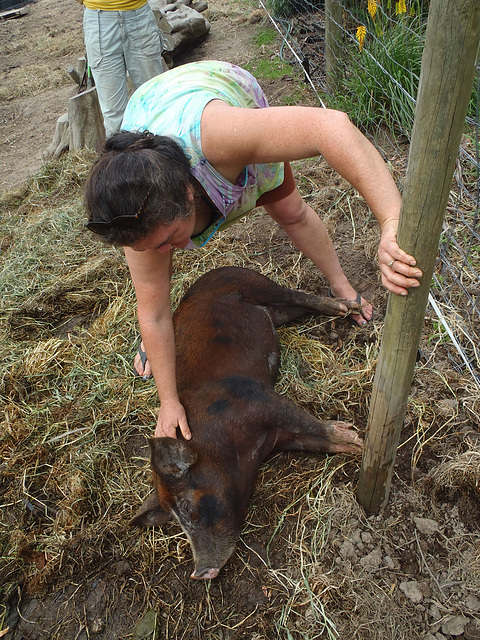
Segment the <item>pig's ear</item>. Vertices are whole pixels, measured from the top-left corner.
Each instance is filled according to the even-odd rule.
[[[161,507],[156,494],[153,491],[143,503],[139,510],[129,522],[130,526],[148,527],[157,526],[161,526],[171,518],[171,514],[167,512]]]
[[[173,438],[163,437],[165,438],[153,438],[149,439],[149,443],[151,451],[151,464],[155,473],[167,481],[178,480],[182,478],[188,470],[197,460],[197,453],[184,441]]]

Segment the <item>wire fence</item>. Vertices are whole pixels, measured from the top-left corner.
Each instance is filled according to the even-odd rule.
[[[412,130],[430,0],[336,0],[330,4],[327,17],[321,0],[259,0],[261,5],[282,37],[281,55],[283,59],[301,66],[321,105],[345,110],[358,127],[375,140],[377,146],[389,148],[384,157],[396,156],[395,169],[400,186],[405,175],[409,143]],[[477,70],[441,237],[437,262],[429,297],[430,307],[439,338],[446,346],[452,368],[463,373],[467,369],[480,389],[480,231],[479,227],[480,187],[479,113],[480,107],[480,60],[477,59]]]

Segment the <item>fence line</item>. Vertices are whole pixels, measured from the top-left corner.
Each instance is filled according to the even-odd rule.
[[[259,0],[283,40],[281,54],[283,59],[301,66],[322,107],[328,106],[345,110],[360,129],[374,138],[379,131],[400,155],[405,158],[412,129],[428,12],[428,0],[385,0],[382,7],[379,0],[338,0],[342,6],[342,22],[333,22],[340,41],[335,44],[339,80],[335,93],[328,94],[329,85],[325,70],[325,18],[323,8],[308,0],[264,0]],[[477,59],[476,79],[458,157],[429,298],[431,308],[438,321],[439,339],[444,340],[452,368],[460,372],[468,371],[480,389],[480,355],[479,350],[480,316],[480,231],[478,222],[480,206],[480,151],[479,147],[480,63]]]

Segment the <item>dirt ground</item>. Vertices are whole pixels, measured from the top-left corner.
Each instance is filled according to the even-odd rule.
[[[270,640],[313,640],[317,638],[480,640],[480,428],[478,395],[452,367],[435,334],[434,320],[429,316],[397,458],[390,500],[382,515],[367,516],[354,499],[359,461],[295,455],[274,456],[262,469],[237,551],[213,583],[190,581],[191,556],[187,541],[176,524],[145,534],[132,531],[126,523],[149,490],[145,437],[151,430],[151,414],[141,404],[155,403],[150,389],[129,397],[129,418],[123,405],[117,409],[122,431],[100,420],[95,439],[117,437],[121,457],[111,461],[107,452],[95,472],[86,471],[88,448],[68,449],[42,442],[36,454],[24,452],[29,436],[19,408],[30,395],[45,396],[49,367],[36,392],[29,371],[10,358],[2,367],[3,423],[0,496],[2,535],[10,540],[1,555],[0,581],[5,587],[0,635],[14,640],[184,638]],[[348,277],[375,306],[375,321],[361,331],[345,321],[309,325],[298,332],[281,334],[288,363],[293,357],[293,369],[284,371],[278,387],[314,413],[328,411],[327,417],[348,416],[364,433],[375,362],[386,304],[374,258],[379,234],[362,201],[323,161],[295,163],[295,173],[304,195],[324,215]],[[57,120],[75,89],[64,69],[83,54],[81,8],[74,0],[37,0],[23,18],[0,22],[0,184],[3,192],[22,186],[28,177],[44,169],[42,154],[51,141]],[[95,261],[94,276],[72,290],[59,288],[51,305],[45,288],[20,304],[9,301],[1,322],[16,349],[44,350],[56,340],[67,348],[81,344],[83,330],[94,335],[108,307],[100,292],[110,299],[107,316],[115,323],[111,302],[120,291],[131,296],[122,257],[83,246],[71,249]],[[223,237],[219,261],[253,267],[291,286],[309,291],[325,290],[325,282],[306,260],[300,258],[271,220],[260,215],[250,222],[233,226]],[[243,65],[272,54],[256,45],[256,8],[215,0],[209,4],[210,36],[175,63],[204,58],[224,59]],[[312,358],[290,356],[290,338],[320,341],[335,358],[315,369]],[[139,485],[108,500],[102,494],[104,476],[114,473],[119,483],[129,468]],[[291,92],[291,77],[262,82],[273,105]],[[61,419],[73,429],[83,429],[90,419],[84,407],[69,406]],[[318,385],[320,377],[341,377],[352,383],[334,399]],[[45,196],[10,212],[30,222],[45,204]],[[13,234],[2,245],[0,256],[4,268],[18,240]],[[114,406],[116,390],[126,384],[119,376],[112,378],[108,404]],[[186,264],[195,273],[212,266],[205,257]],[[306,88],[300,88],[304,103],[315,103]],[[59,197],[59,212],[68,209],[68,197]],[[59,163],[57,173],[68,175],[69,165]],[[2,89],[14,77],[16,91]],[[67,397],[70,392],[58,386],[56,393]],[[25,477],[33,478],[26,492]],[[132,312],[127,331],[135,324]]]
[[[78,58],[84,55],[82,20],[82,7],[73,0],[38,0],[26,6],[29,14],[15,19],[0,21],[0,91],[0,190],[6,190],[18,185],[43,166],[43,155],[53,138],[57,118],[67,111],[68,98],[76,94],[77,88],[66,71],[67,66],[76,63]],[[246,9],[236,10],[235,14],[226,18],[224,9],[220,6],[208,9],[206,14],[212,21],[213,27],[206,41],[175,60],[176,64],[198,58],[207,57],[245,64],[258,50],[252,40],[254,12]],[[9,89],[1,88],[2,81],[8,78]],[[12,78],[16,83],[15,91],[11,90]]]
[[[2,53],[0,60],[0,95],[0,188],[4,190],[20,184],[28,177],[41,168],[43,163],[42,154],[51,142],[58,117],[67,111],[68,98],[75,93],[75,85],[66,72],[67,65],[76,63],[78,57],[83,56],[82,9],[79,3],[54,0],[50,2],[37,2],[27,5],[28,15],[0,22],[0,46]],[[5,90],[6,82],[10,87],[13,78],[16,85],[14,92]]]

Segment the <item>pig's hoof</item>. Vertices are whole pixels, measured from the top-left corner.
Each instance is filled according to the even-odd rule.
[[[332,452],[341,453],[347,453],[358,454],[363,452],[363,440],[354,429],[354,425],[350,423],[335,421],[327,421],[327,427],[329,431],[329,439],[332,444]]]
[[[217,577],[219,573],[219,568],[204,568],[202,569],[197,569],[191,574],[191,578],[196,579],[213,579]]]

